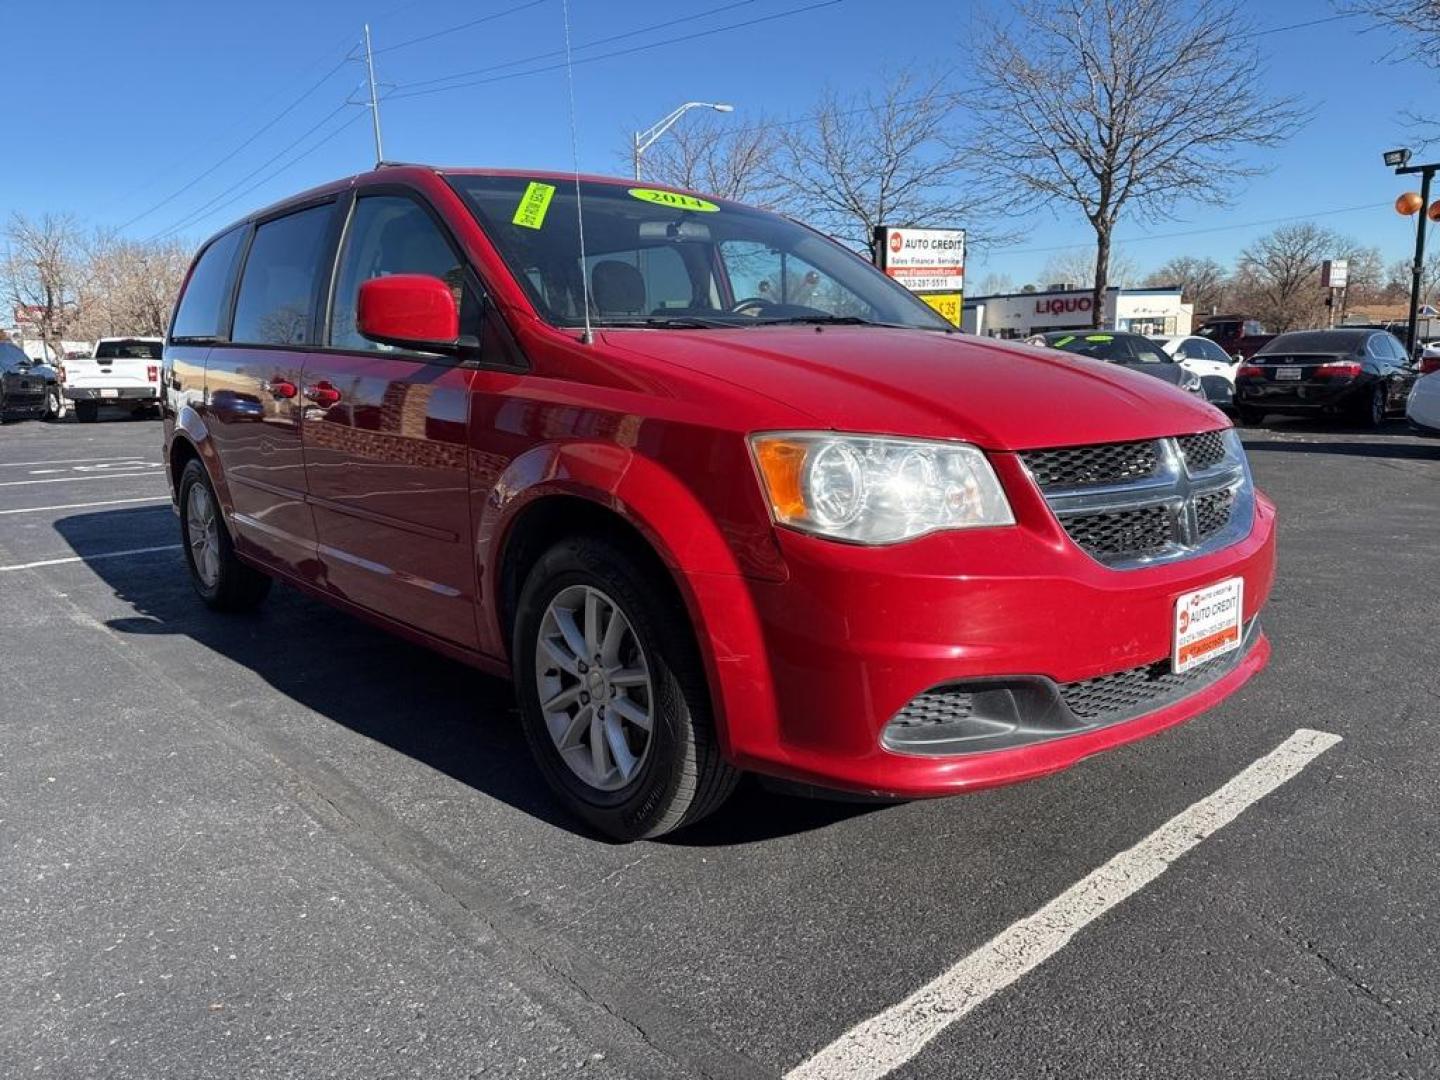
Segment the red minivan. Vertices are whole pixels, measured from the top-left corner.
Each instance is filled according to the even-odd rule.
[[[388,166],[302,194],[248,218],[205,243],[191,268],[164,347],[166,458],[190,571],[201,598],[216,610],[253,608],[276,578],[417,642],[515,681],[527,740],[543,776],[572,811],[615,838],[655,837],[714,811],[746,770],[806,785],[898,799],[949,794],[1035,777],[1187,719],[1231,694],[1268,661],[1259,620],[1274,574],[1274,506],[1255,490],[1240,440],[1217,410],[1156,380],[1084,357],[966,337],[850,251],[794,221],[728,201],[624,181],[541,173]]]

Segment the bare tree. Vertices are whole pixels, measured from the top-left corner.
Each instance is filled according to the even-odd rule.
[[[1278,332],[1315,326],[1323,321],[1325,293],[1320,284],[1320,265],[1344,243],[1329,230],[1309,221],[1281,226],[1242,250],[1234,282],[1235,293],[1245,312],[1265,323],[1270,330]]]
[[[1393,31],[1400,39],[1399,52],[1402,57],[1433,67],[1440,67],[1440,0],[1351,0],[1340,5],[1341,11],[1363,15]]]
[[[1394,261],[1388,269],[1386,277],[1386,293],[1396,302],[1403,301],[1408,302],[1412,286],[1412,273],[1413,259],[1408,258]],[[1428,255],[1422,268],[1421,302],[1440,306],[1440,249]]]
[[[975,290],[975,295],[986,296],[1010,293],[1016,291],[1016,286],[1013,278],[1008,274],[996,272],[991,272],[980,278]]]
[[[1182,302],[1192,303],[1196,315],[1211,315],[1219,313],[1225,303],[1228,282],[1226,269],[1212,257],[1175,256],[1145,277],[1144,284],[1153,287],[1176,285],[1180,286]]]
[[[983,180],[1015,209],[1031,213],[1038,203],[1077,207],[1096,232],[1093,317],[1101,319],[1115,225],[1127,210],[1148,218],[1170,217],[1183,202],[1222,204],[1240,180],[1259,171],[1237,161],[1241,150],[1276,146],[1295,130],[1302,116],[1292,99],[1267,97],[1261,86],[1262,66],[1254,49],[1243,45],[1248,27],[1235,0],[1015,0],[1017,27],[993,27],[977,65],[978,88],[966,98],[978,115],[973,147]]]
[[[62,341],[78,312],[78,295],[81,273],[79,228],[71,216],[47,214],[37,219],[13,212],[6,228],[3,259],[0,263],[0,284],[5,300],[37,325],[43,342],[55,357],[63,355]]]
[[[86,269],[80,294],[79,313],[76,323],[77,331],[88,338],[121,334],[158,335],[163,333],[189,262],[190,251],[176,239],[142,242],[122,240],[112,235],[102,233],[95,236],[86,249]]]
[[[763,118],[756,123],[737,128],[733,120],[724,120],[712,115],[701,115],[677,125],[647,151],[642,162],[645,177],[665,185],[703,192],[764,206],[772,203],[775,186],[775,161],[778,145],[775,129]],[[631,152],[627,146],[627,161]]]
[[[873,257],[873,231],[877,225],[967,228],[972,243],[985,232],[975,217],[988,203],[964,182],[969,163],[968,153],[952,139],[960,99],[939,74],[920,80],[904,74],[881,93],[843,99],[827,91],[808,124],[779,127],[777,164],[781,206]]]
[[[1070,249],[1050,255],[1040,272],[1041,286],[1060,283],[1089,287],[1093,284],[1096,263],[1094,249],[1086,247]],[[1109,263],[1109,284],[1121,287],[1129,286],[1139,279],[1138,269],[1131,258],[1117,250],[1112,250]]]

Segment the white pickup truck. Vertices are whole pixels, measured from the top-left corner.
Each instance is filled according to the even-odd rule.
[[[81,422],[95,422],[102,404],[129,409],[135,416],[153,410],[158,416],[161,399],[160,369],[163,339],[158,337],[99,338],[91,358],[65,360],[62,370],[65,397],[74,403],[77,419]]]

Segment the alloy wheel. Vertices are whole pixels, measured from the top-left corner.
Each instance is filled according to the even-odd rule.
[[[617,791],[636,777],[649,754],[655,719],[655,704],[650,665],[641,642],[627,616],[612,598],[588,584],[564,587],[548,604],[538,630],[535,671],[539,702],[547,730],[562,759],[579,779],[596,791]]]
[[[214,503],[207,488],[201,483],[193,483],[186,501],[186,537],[190,547],[194,568],[202,583],[208,589],[214,588],[218,582],[220,569],[220,557],[218,527]]]

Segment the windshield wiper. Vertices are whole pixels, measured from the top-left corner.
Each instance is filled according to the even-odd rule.
[[[856,316],[818,314],[771,318],[759,317],[753,320],[755,325],[782,325],[789,324],[891,326],[899,325],[882,323]]]
[[[592,326],[599,328],[650,328],[695,329],[732,327],[737,324],[733,321],[725,321],[694,316],[637,316],[633,317],[612,317],[592,320]]]

